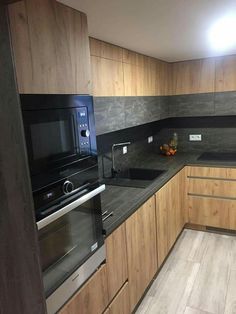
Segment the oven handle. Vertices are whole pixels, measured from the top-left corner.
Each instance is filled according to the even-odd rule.
[[[63,216],[71,211],[77,207],[81,205],[91,199],[105,190],[105,185],[103,184],[97,188],[71,203],[62,208],[56,212],[41,220],[37,222],[37,224],[38,230],[39,230],[45,227],[59,218]]]

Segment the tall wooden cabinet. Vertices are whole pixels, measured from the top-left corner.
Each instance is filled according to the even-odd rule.
[[[162,264],[183,228],[187,220],[185,200],[185,168],[173,178],[160,189],[156,194],[156,212],[157,234],[157,240],[158,262],[159,266]]]
[[[89,42],[86,15],[60,3],[55,0],[24,0],[9,5],[9,16],[11,33],[18,87],[20,93],[31,93],[82,94],[87,94],[91,93],[90,67],[90,59]]]
[[[128,259],[129,292],[130,296],[130,306],[132,311],[142,296],[145,290],[156,273],[157,271],[157,262],[156,239],[155,198],[154,195],[130,217],[126,222],[127,249]]]

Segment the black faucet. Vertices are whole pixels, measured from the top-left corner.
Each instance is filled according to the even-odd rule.
[[[118,172],[116,169],[115,164],[115,154],[114,154],[116,146],[117,147],[129,145],[132,143],[130,142],[124,142],[122,143],[117,143],[112,145],[112,163],[111,174],[112,178],[114,178]]]

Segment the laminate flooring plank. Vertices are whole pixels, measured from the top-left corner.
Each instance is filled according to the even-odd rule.
[[[213,314],[208,312],[207,312],[199,310],[200,309],[195,309],[190,307],[186,307],[184,314]]]
[[[187,229],[183,231],[172,252],[176,258],[184,259],[185,260],[200,263],[203,257],[206,250],[207,244],[209,238],[209,234],[205,232],[198,231],[192,230],[187,230]]]
[[[230,275],[229,282],[226,299],[226,304],[224,314],[236,314],[236,270],[231,270]]]
[[[153,314],[155,313],[166,314],[184,313],[190,293],[191,293],[192,287],[199,269],[200,264],[182,260],[180,259],[173,259],[165,274],[165,280],[162,281],[161,285],[156,286],[155,296],[152,297],[152,300],[149,304],[144,313]]]
[[[231,248],[231,240],[229,236],[220,235],[214,234],[210,234],[210,237],[207,246],[206,252],[203,258],[199,272],[194,285],[193,290],[189,299],[188,306],[204,311],[216,314],[220,314],[224,313],[226,296],[229,278],[231,262],[232,260],[230,252]]]

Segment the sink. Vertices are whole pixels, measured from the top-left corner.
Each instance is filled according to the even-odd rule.
[[[106,185],[114,185],[131,187],[142,188],[146,188],[154,180],[165,172],[165,170],[148,169],[138,168],[130,168],[125,171],[121,172],[118,173],[115,178],[109,178],[104,180]]]

